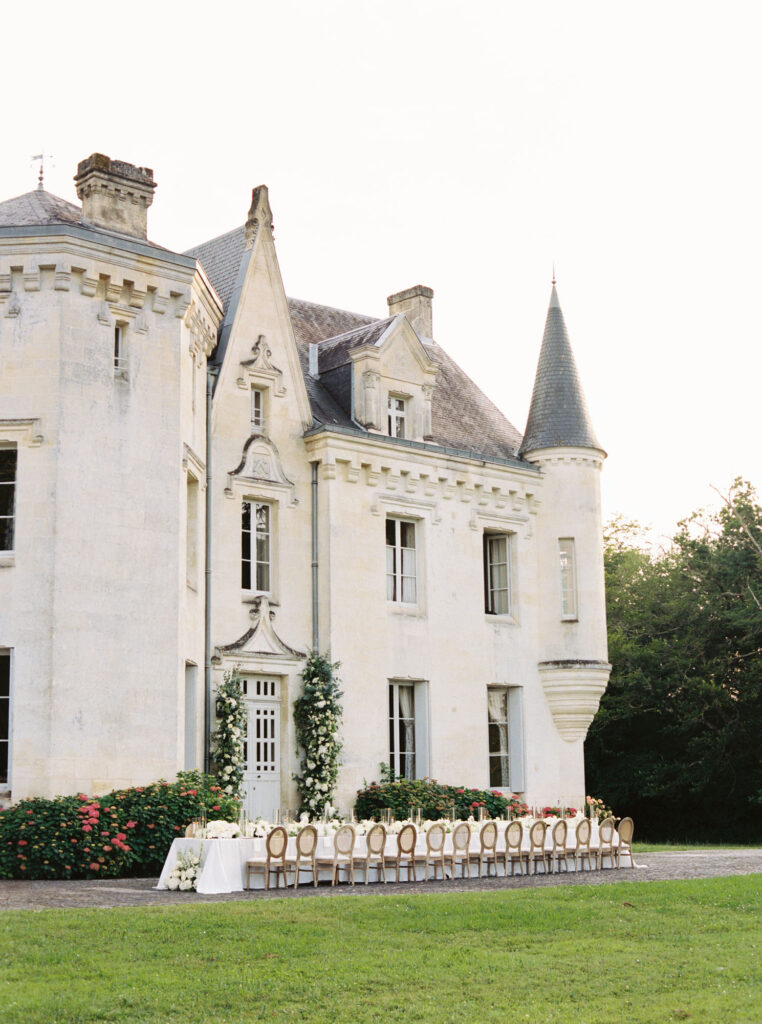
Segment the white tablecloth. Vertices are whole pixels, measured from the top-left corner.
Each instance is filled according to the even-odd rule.
[[[246,885],[246,862],[251,859],[264,860],[266,853],[264,838],[202,840],[181,838],[173,840],[156,888],[166,889],[168,876],[176,866],[179,853],[192,851],[201,857],[201,870],[197,884],[197,892],[204,894],[229,893],[243,890]],[[333,856],[333,836],[319,837],[316,858],[330,860]],[[478,871],[478,863],[473,862],[474,855],[478,855],[480,846],[478,831],[472,835],[469,849],[472,859],[472,873]],[[567,837],[570,870],[575,870],[574,858],[571,854],[575,846],[574,828],[570,827]],[[397,848],[396,835],[388,835],[385,852],[388,857],[396,856]],[[365,836],[357,836],[354,855],[364,857],[367,851]],[[497,848],[500,855],[505,850],[504,829],[508,823],[499,823]],[[264,888],[264,872],[259,871],[251,877],[251,888]],[[426,855],[425,834],[419,832],[415,855]],[[598,826],[594,822],[591,839],[591,851],[598,847]],[[319,872],[319,880],[331,880],[331,867],[322,867]],[[295,839],[290,837],[286,855],[293,858],[296,852]],[[524,851],[529,851],[529,831],[525,826],[522,847]],[[364,872],[362,866],[355,866],[355,881],[364,881]],[[552,850],[552,831],[549,827],[546,836],[546,850]],[[448,832],[445,843],[445,853],[452,852],[452,837]],[[424,865],[419,864],[416,870],[416,879],[423,880]],[[299,877],[302,882],[311,882],[311,875],[307,871]],[[394,868],[387,867],[387,880],[394,880]],[[377,881],[378,871],[374,867],[369,881]],[[403,866],[401,878],[407,880],[408,870]],[[498,873],[503,874],[503,866],[498,864]],[[619,838],[615,832],[615,845]],[[276,882],[273,875],[271,886]],[[293,872],[288,876],[293,880]]]

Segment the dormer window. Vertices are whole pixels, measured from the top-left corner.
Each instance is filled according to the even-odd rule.
[[[388,395],[388,432],[390,437],[402,438],[406,437],[406,400],[397,396]]]
[[[251,387],[251,433],[259,433],[263,432],[265,419],[264,412],[264,393],[262,389],[255,387]]]

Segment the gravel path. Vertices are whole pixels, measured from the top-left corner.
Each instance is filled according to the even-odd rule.
[[[204,896],[198,894],[154,890],[156,879],[113,879],[70,881],[48,881],[0,880],[0,909],[33,910],[52,908],[95,908],[194,905],[219,902],[314,897],[340,897],[348,894],[369,895],[415,893],[458,892],[566,885],[593,885],[716,877],[732,875],[762,874],[762,848],[755,849],[644,853],[636,855],[637,868],[530,876],[380,885],[332,886],[321,884],[317,889],[305,883],[298,890],[258,891]]]

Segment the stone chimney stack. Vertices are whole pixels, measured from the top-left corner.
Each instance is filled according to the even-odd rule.
[[[416,332],[420,337],[433,339],[432,316],[432,302],[434,293],[431,288],[421,285],[416,286],[392,295],[387,298],[388,309],[391,316],[401,313],[405,315]]]
[[[152,169],[134,166],[125,162],[111,159],[103,154],[96,153],[79,163],[75,179],[78,196],[82,203],[82,221],[92,226],[144,239],[147,237],[147,210],[153,200],[154,182]]]

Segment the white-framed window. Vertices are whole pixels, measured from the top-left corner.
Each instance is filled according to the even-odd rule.
[[[518,793],[524,789],[523,770],[523,735],[521,693],[521,687],[492,685],[487,688],[489,788],[511,790]]]
[[[7,785],[10,777],[10,665],[11,660],[9,651],[0,651],[0,785]]]
[[[511,572],[511,537],[505,534],[485,533],[483,537],[485,612],[491,615],[512,615]]]
[[[186,584],[193,589],[198,589],[199,547],[199,482],[190,472],[187,476],[186,491]]]
[[[242,501],[242,589],[247,591],[270,592],[272,587],[272,505],[251,501]]]
[[[10,447],[0,447],[0,553],[8,553],[14,551],[15,527],[15,514],[17,463],[17,449],[14,445]]]
[[[390,394],[388,397],[388,432],[390,437],[402,438],[406,437],[406,399]]]
[[[388,765],[396,778],[424,778],[428,772],[428,690],[425,680],[388,680]]]
[[[558,542],[559,552],[561,599],[561,618],[567,620],[574,620],[578,619],[577,594],[576,565],[575,543],[574,538],[560,538]]]
[[[194,663],[186,661],[185,670],[185,720],[184,767],[186,771],[196,770],[198,766],[197,761],[197,706],[198,684],[198,666]]]
[[[113,354],[114,362],[114,372],[116,376],[122,376],[126,374],[127,368],[127,363],[125,351],[125,340],[126,328],[124,324],[119,323],[114,326],[114,350]]]
[[[387,517],[386,522],[386,564],[387,600],[392,602],[413,604],[417,603],[416,523],[402,519]]]
[[[251,386],[251,393],[250,417],[251,427],[251,433],[259,433],[264,429],[265,421],[265,394],[262,388]]]

